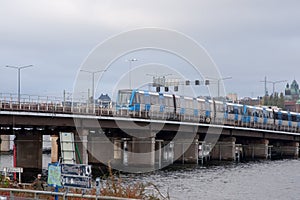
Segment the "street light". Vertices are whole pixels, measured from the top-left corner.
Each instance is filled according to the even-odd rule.
[[[33,67],[33,65],[21,66],[22,67],[10,66],[7,65],[6,67],[16,69],[18,70],[18,103],[20,107],[20,97],[21,83],[20,78],[21,80],[21,70],[26,68]]]
[[[267,81],[268,83],[272,83],[273,85],[273,95],[275,95],[275,84],[285,82],[287,82],[287,80],[282,80],[280,81]]]
[[[95,89],[94,84],[94,77],[96,73],[103,72],[107,70],[92,71],[84,70],[80,70],[80,71],[92,74],[92,94],[91,98],[93,102],[93,111],[95,111],[94,100],[94,87]]]
[[[267,94],[267,83],[272,83],[273,85],[273,95],[276,95],[274,94],[275,92],[275,84],[283,82],[287,82],[287,80],[272,81],[268,81],[266,76],[265,75],[265,80],[264,81],[260,81],[260,82],[264,82],[265,86],[265,97]]]
[[[217,92],[219,98],[220,96],[220,82],[224,80],[231,79],[233,78],[230,76],[229,77],[225,77],[217,79],[218,78],[209,78],[208,76],[208,79],[216,80],[218,85],[218,94]]]
[[[139,61],[135,58],[130,58],[132,59],[128,59],[125,61],[129,62],[129,89],[131,89],[131,72],[132,62]]]

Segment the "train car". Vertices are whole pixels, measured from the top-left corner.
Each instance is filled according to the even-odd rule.
[[[239,126],[259,128],[277,130],[296,131],[300,131],[300,114],[298,113],[286,111],[273,107],[263,106],[254,106],[211,100],[213,99],[201,98],[195,98],[166,93],[156,92],[152,92],[141,90],[120,90],[118,94],[117,104],[116,105],[117,111],[126,114],[133,114],[140,117],[150,117],[163,119],[193,121],[203,123],[212,123]]]

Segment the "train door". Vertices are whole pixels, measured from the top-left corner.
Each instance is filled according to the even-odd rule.
[[[282,115],[281,111],[278,111],[278,125],[281,126],[282,124]]]
[[[159,106],[160,106],[159,110],[160,112],[164,112],[165,106],[165,102],[163,93],[159,93]]]
[[[208,99],[205,99],[205,121],[206,123],[210,123],[211,121],[211,105],[209,104],[211,104]]]
[[[225,122],[228,118],[228,114],[229,110],[228,112],[228,107],[227,103],[222,104],[224,105],[224,116]]]
[[[292,125],[292,116],[289,110],[287,114],[288,120],[288,126],[291,127]]]
[[[267,119],[268,115],[266,108],[263,108],[263,124],[267,124],[268,120],[268,117]]]
[[[198,107],[198,102],[196,98],[193,98],[193,111],[194,117],[198,118],[199,114]]]
[[[237,105],[234,105],[233,109],[234,115],[234,120],[237,121],[239,120],[239,109]]]
[[[185,100],[183,96],[181,96],[180,99],[180,115],[184,115],[185,113]]]
[[[297,128],[299,131],[300,127],[300,114],[298,112],[296,118],[297,124]]]
[[[150,95],[148,91],[144,91],[144,93],[145,107],[144,109],[147,113],[150,109]]]

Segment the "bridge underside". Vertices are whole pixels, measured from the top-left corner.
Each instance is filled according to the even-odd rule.
[[[41,115],[0,115],[0,135],[16,135],[14,142],[16,146],[17,159],[16,167],[22,167],[27,168],[23,176],[28,176],[28,172],[40,172],[42,167],[42,135],[50,135],[54,142],[52,142],[52,162],[58,161],[60,152],[58,138],[60,132],[73,132],[75,135],[75,142],[78,146],[77,158],[79,156],[82,163],[105,164],[109,162],[116,166],[126,167],[131,166],[145,166],[151,169],[159,168],[175,162],[186,163],[197,163],[207,157],[207,150],[211,151],[209,155],[211,159],[224,160],[250,159],[261,158],[265,159],[273,155],[278,155],[288,157],[298,157],[300,137],[300,133],[284,132],[271,130],[247,128],[248,127],[235,127],[219,125],[182,122],[174,121],[136,120],[133,118],[122,118],[104,117],[92,118],[84,115],[73,118],[72,115],[65,117],[53,114],[48,116]],[[1,149],[5,149],[3,145],[9,145],[9,143],[1,142]],[[210,141],[216,142],[210,146]],[[146,153],[148,157],[143,157]],[[81,140],[84,137],[86,141]]]

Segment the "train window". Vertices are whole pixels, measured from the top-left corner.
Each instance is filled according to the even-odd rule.
[[[159,103],[160,105],[164,105],[165,104],[165,100],[163,94],[159,94]]]
[[[297,122],[297,115],[293,114],[291,116],[291,120],[295,122]]]
[[[157,95],[151,95],[150,97],[150,101],[152,105],[154,105],[158,104],[159,99]]]
[[[149,94],[145,94],[144,96],[145,104],[150,104],[150,95]]]
[[[179,107],[180,105],[180,98],[176,97],[176,107]]]
[[[288,115],[284,113],[282,115],[282,120],[288,120]]]
[[[142,104],[146,104],[145,103],[144,95],[139,93],[137,94],[139,97],[140,102],[139,100],[139,102]]]
[[[118,103],[121,104],[129,104],[130,102],[131,95],[131,91],[125,92],[126,91],[121,91],[119,94]]]
[[[135,95],[133,99],[133,104],[139,103],[140,102],[138,93],[135,93]]]
[[[186,104],[185,108],[193,108],[193,104],[192,100],[188,99],[185,100]]]
[[[233,111],[234,114],[239,114],[239,112],[238,107],[234,106]]]

